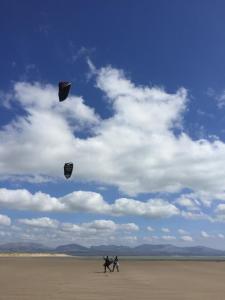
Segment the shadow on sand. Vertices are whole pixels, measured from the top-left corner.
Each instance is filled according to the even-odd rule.
[[[95,273],[104,273],[104,271],[94,271],[96,272],[92,272]]]

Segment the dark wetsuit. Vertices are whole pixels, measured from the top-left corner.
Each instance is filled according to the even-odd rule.
[[[103,265],[104,267],[104,272],[106,272],[106,267],[111,273],[111,268],[110,270],[109,266],[111,263],[108,256],[104,258],[105,262]]]

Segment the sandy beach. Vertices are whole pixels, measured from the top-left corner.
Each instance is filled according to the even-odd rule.
[[[102,260],[88,260],[69,257],[0,257],[0,289],[1,287],[0,299],[9,300],[59,300],[120,299],[134,300],[141,299],[164,299],[171,300],[177,299],[220,300],[225,299],[225,262],[162,261],[121,261],[121,272],[109,273],[103,274]]]

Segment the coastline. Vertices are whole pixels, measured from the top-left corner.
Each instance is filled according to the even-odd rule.
[[[225,260],[225,256],[119,256],[120,261],[174,261],[196,261],[202,262],[200,261],[224,262]],[[91,256],[71,255],[63,253],[45,253],[39,252],[41,253],[19,252],[4,252],[0,253],[0,258],[3,257],[50,257],[48,258],[55,257],[62,257],[72,258],[80,260],[101,260],[104,258],[101,256],[94,256],[96,255]]]
[[[70,255],[57,253],[34,253],[18,252],[14,252],[10,253],[4,252],[6,253],[0,253],[0,257],[71,257]]]

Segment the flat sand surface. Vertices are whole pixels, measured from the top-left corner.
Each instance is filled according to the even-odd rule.
[[[161,299],[170,300],[174,299],[184,300],[188,299],[205,300],[225,300],[225,262],[207,262],[185,261],[120,261],[121,272],[103,274],[102,260],[91,260],[79,259],[71,257],[0,257],[0,300],[68,300],[110,299],[124,300]]]

